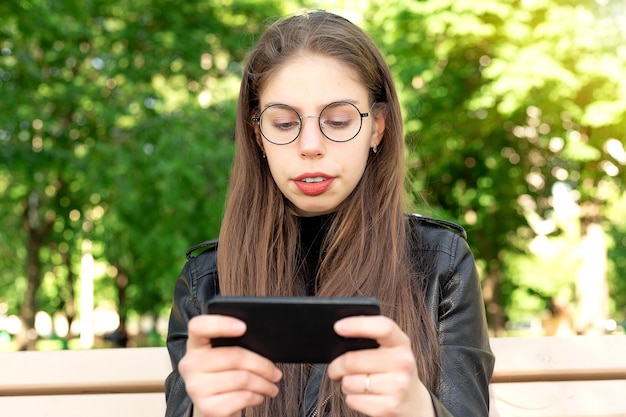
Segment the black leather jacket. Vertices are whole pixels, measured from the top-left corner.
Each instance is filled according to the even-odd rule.
[[[428,306],[438,333],[441,358],[441,371],[435,392],[431,394],[438,417],[488,417],[489,399],[488,385],[491,378],[495,358],[490,349],[480,284],[476,270],[473,256],[465,240],[465,232],[461,227],[444,221],[418,216],[411,216],[411,226],[420,236],[420,247],[415,249],[432,262],[425,290]],[[166,380],[167,417],[191,416],[191,398],[186,394],[183,380],[177,370],[178,363],[186,352],[187,323],[193,316],[205,313],[206,300],[219,292],[217,276],[216,255],[217,241],[210,241],[190,249],[187,253],[188,260],[175,285],[167,342],[173,370]],[[310,380],[305,391],[305,410],[301,410],[301,416],[308,416],[308,409],[314,409],[317,387],[310,389],[309,385],[317,385],[322,368],[311,372]],[[204,250],[194,257],[199,250]]]

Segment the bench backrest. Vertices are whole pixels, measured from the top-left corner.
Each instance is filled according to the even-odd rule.
[[[496,365],[491,387],[491,404],[490,417],[626,417],[626,334],[605,336],[544,337],[540,338],[496,338],[491,340],[492,348],[496,356]]]
[[[163,416],[165,408],[164,380],[172,368],[165,348],[129,348],[39,352],[22,352],[0,353],[0,415],[34,417],[106,417],[117,416],[124,417]]]
[[[0,410],[3,415],[19,415],[29,417],[105,417],[116,416],[151,417],[164,415],[165,403],[163,392],[164,379],[172,368],[165,347],[72,351],[0,353]],[[568,417],[579,416],[626,417],[626,335],[589,337],[510,338],[492,339],[492,347],[497,358],[491,391],[491,417]]]

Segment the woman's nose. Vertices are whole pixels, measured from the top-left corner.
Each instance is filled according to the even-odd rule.
[[[298,140],[299,149],[302,156],[309,157],[314,157],[323,155],[325,151],[326,139],[319,126],[319,120],[317,116],[302,116],[302,126]]]

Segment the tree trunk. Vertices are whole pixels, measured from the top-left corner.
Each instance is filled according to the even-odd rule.
[[[501,270],[498,265],[493,265],[487,269],[485,279],[483,285],[483,295],[486,307],[487,320],[491,332],[493,336],[504,336],[505,332],[505,320],[504,309],[502,303],[501,291],[502,277]]]
[[[27,243],[26,274],[28,282],[22,303],[20,313],[20,318],[22,323],[22,327],[16,339],[19,350],[35,350],[37,338],[35,327],[35,317],[37,310],[36,296],[40,286],[42,277],[42,269],[40,257],[40,251],[46,236],[50,231],[52,226],[52,220],[40,221],[40,198],[38,192],[32,191],[29,195],[26,203],[26,207],[24,211],[24,225],[27,232]]]
[[[123,338],[122,341],[124,347],[128,346],[129,341],[127,331],[128,308],[127,303],[127,298],[128,274],[122,267],[118,267],[118,273],[116,281],[116,285],[118,293],[118,311],[120,322],[118,331]]]
[[[39,257],[41,242],[37,233],[33,230],[29,230],[27,246],[26,271],[27,269],[27,287],[22,302],[20,313],[20,317],[22,322],[22,326],[16,340],[18,345],[19,350],[35,350],[35,345],[37,336],[34,325],[37,307],[36,302],[36,297],[41,281],[41,263]]]
[[[76,294],[75,290],[76,280],[72,266],[70,250],[68,250],[62,253],[63,258],[68,272],[67,283],[68,297],[63,302],[62,306],[68,322],[68,331],[65,337],[64,346],[67,345],[72,337],[71,327],[76,315]]]

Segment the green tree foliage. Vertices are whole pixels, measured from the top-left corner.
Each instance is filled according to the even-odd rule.
[[[1,302],[9,303],[10,313],[19,311],[28,329],[32,328],[36,309],[63,310],[73,316],[74,278],[80,261],[82,240],[92,240],[96,260],[108,265],[106,278],[96,286],[103,299],[112,293],[105,288],[114,286],[123,320],[129,310],[161,314],[169,304],[173,282],[182,265],[186,247],[217,235],[232,151],[234,108],[242,58],[268,16],[283,14],[279,2],[242,2],[219,4],[202,1],[184,2],[133,0],[122,4],[106,1],[67,1],[50,2],[42,1],[11,1],[0,4],[1,63],[0,68],[0,187],[2,198],[2,251],[7,253],[0,262],[2,293]],[[46,279],[57,284],[40,287]]]
[[[580,213],[576,218],[584,235],[587,224],[600,223],[608,232],[624,221],[613,218],[611,201],[623,194],[624,171],[625,94],[626,64],[623,2],[554,0],[544,2],[507,0],[475,1],[427,0],[377,3],[366,20],[386,47],[403,87],[409,142],[413,145],[414,187],[435,211],[462,223],[470,232],[470,240],[485,268],[485,293],[492,326],[501,329],[506,318],[503,307],[513,312],[517,299],[524,299],[526,311],[535,299],[535,313],[547,308],[560,287],[574,286],[575,264],[581,260],[570,253],[576,249],[571,245],[550,269],[528,266],[542,264],[531,254],[529,243],[539,236],[559,240],[578,224],[559,224],[554,189],[564,184]],[[617,274],[613,276],[615,288],[622,285]],[[519,280],[521,263],[520,258],[527,264]]]
[[[36,311],[63,311],[71,320],[77,313],[83,244],[89,241],[96,261],[96,304],[114,304],[123,320],[133,314],[165,315],[169,309],[172,287],[183,262],[185,248],[218,234],[231,157],[235,103],[244,54],[268,21],[303,6],[328,7],[330,3],[268,0],[207,1],[131,0],[122,3],[105,0],[9,0],[0,3],[0,303],[32,328]],[[524,320],[552,307],[557,300],[575,300],[576,279],[581,264],[581,240],[591,226],[600,225],[606,231],[607,270],[615,313],[626,308],[625,198],[626,66],[626,5],[618,0],[373,0],[365,3],[351,0],[331,3],[368,30],[385,51],[397,79],[404,108],[413,192],[423,212],[454,220],[466,227],[482,271],[490,323],[496,332],[503,330],[506,320]],[[34,340],[23,333],[21,343],[25,347]]]

